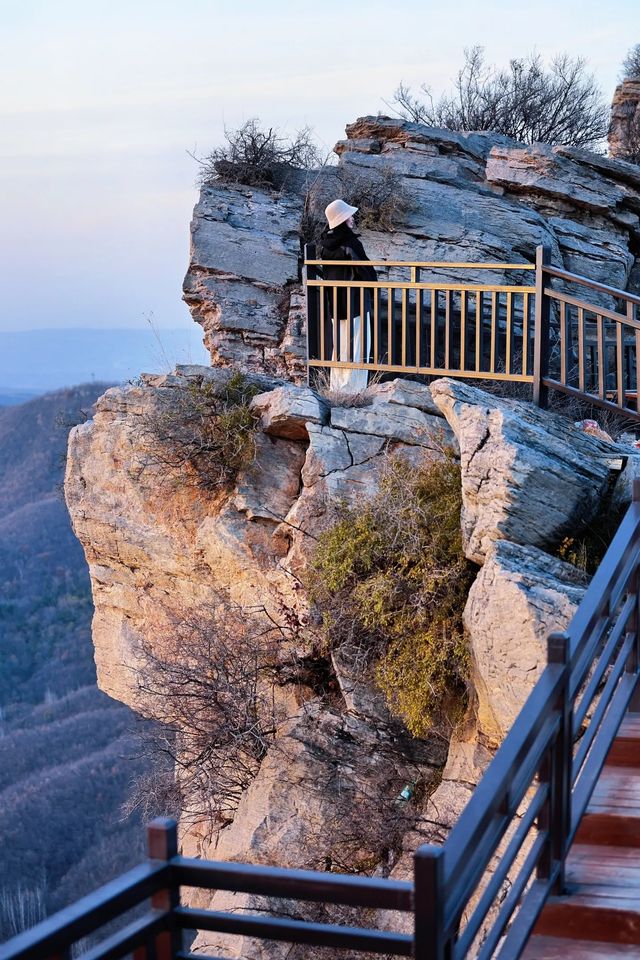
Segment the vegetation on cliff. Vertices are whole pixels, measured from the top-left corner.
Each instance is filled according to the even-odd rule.
[[[146,714],[159,724],[143,728],[144,753],[152,759],[153,769],[138,781],[128,809],[141,811],[145,819],[161,810],[168,815],[199,818],[206,817],[213,825],[231,821],[242,793],[253,780],[283,718],[273,695],[278,674],[278,644],[288,638],[286,629],[268,618],[263,608],[246,608],[232,602],[225,590],[218,590],[215,602],[185,610],[180,617],[165,609],[162,628],[142,641],[144,668],[137,675],[139,693],[144,700]]]
[[[465,62],[456,77],[453,90],[434,101],[429,87],[423,83],[421,88],[424,98],[414,95],[409,87],[401,83],[394,95],[393,102],[402,117],[430,126],[465,131],[491,131],[503,134],[524,143],[559,143],[585,147],[596,147],[606,135],[608,124],[608,110],[594,74],[588,71],[586,59],[562,54],[555,56],[547,68],[538,53],[510,60],[508,67],[500,68],[486,64],[483,47],[475,46],[464,51]]]
[[[142,428],[146,444],[145,459],[149,463],[179,472],[180,483],[186,478],[200,489],[215,491],[228,489],[235,479],[241,467],[252,460],[255,452],[255,433],[256,419],[249,406],[251,400],[261,389],[238,372],[232,375],[221,388],[218,382],[199,377],[190,380],[186,390],[166,390],[157,403],[149,410],[144,418]]]
[[[309,575],[311,595],[322,610],[326,649],[339,649],[350,661],[373,673],[393,712],[402,718],[413,735],[424,736],[434,728],[450,727],[464,701],[468,668],[468,652],[463,632],[462,612],[476,569],[463,555],[460,527],[461,491],[460,468],[451,454],[417,468],[400,459],[391,459],[377,496],[360,507],[346,511],[338,523],[320,537]]]

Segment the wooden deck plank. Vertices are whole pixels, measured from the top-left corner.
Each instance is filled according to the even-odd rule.
[[[584,940],[569,940],[560,937],[540,936],[533,936],[529,942],[522,956],[522,960],[575,960],[615,960],[615,958],[640,958],[640,949],[633,945],[604,943]]]
[[[527,960],[568,960],[574,956],[602,960],[609,957],[640,957],[640,714],[633,714],[625,718],[603,769],[587,811],[581,823],[567,862],[567,891],[564,896],[551,898],[545,906],[524,955]]]

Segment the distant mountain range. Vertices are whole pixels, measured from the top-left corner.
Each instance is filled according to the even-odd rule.
[[[0,407],[15,405],[24,403],[38,395],[38,391],[20,390],[0,390]]]
[[[139,817],[124,818],[121,811],[131,789],[131,780],[144,771],[132,712],[96,689],[91,636],[92,606],[88,573],[82,549],[73,534],[61,490],[69,428],[84,419],[106,385],[97,383],[45,395],[22,405],[0,408],[0,733],[0,941],[93,889],[142,858],[143,832]]]
[[[202,345],[202,330],[194,323],[193,328],[158,330],[150,327],[143,329],[49,329],[0,332],[0,406],[29,399],[29,395],[34,395],[84,382],[100,381],[123,382],[136,377],[142,372],[167,373],[177,363],[210,363],[209,357]]]

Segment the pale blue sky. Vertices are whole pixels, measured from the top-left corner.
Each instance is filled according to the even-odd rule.
[[[613,92],[621,60],[631,44],[640,41],[639,0],[537,0],[533,3],[462,0],[456,2],[349,0],[299,3],[211,0],[0,0],[0,330],[47,326],[142,327],[151,312],[159,328],[191,324],[180,290],[188,258],[188,226],[195,197],[196,167],[186,150],[203,153],[220,141],[224,125],[235,127],[254,115],[290,131],[310,123],[327,150],[343,135],[344,125],[362,114],[378,112],[401,79],[417,87],[424,80],[437,92],[448,86],[461,62],[463,46],[484,44],[489,61],[501,63],[536,49],[545,58],[562,51],[587,57],[608,100]]]

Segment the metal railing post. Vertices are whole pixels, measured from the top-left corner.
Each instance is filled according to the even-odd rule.
[[[444,848],[431,845],[424,845],[418,848],[414,856],[414,960],[449,960],[451,952],[445,941],[444,858]]]
[[[304,253],[303,278],[305,293],[307,364],[307,383],[310,383],[310,373],[309,358],[317,358],[320,339],[319,328],[319,295],[323,292],[316,288],[308,286],[307,281],[317,279],[318,271],[316,265],[306,265],[306,261],[316,259],[316,244],[310,243],[304,245]]]
[[[134,960],[145,960],[151,956],[156,960],[175,960],[182,947],[182,931],[176,927],[173,911],[180,905],[180,894],[178,886],[170,880],[169,886],[156,892],[151,899],[151,905],[154,910],[171,913],[169,929],[156,935],[153,952],[149,954],[146,946],[134,951]],[[147,826],[148,857],[153,860],[170,861],[178,854],[177,836],[177,825],[174,820],[167,818],[157,818]]]
[[[573,743],[573,706],[570,696],[570,640],[567,632],[554,632],[549,635],[547,641],[548,663],[563,665],[563,677],[557,703],[560,719],[558,733],[550,753],[545,772],[541,774],[541,781],[548,775],[549,795],[547,814],[539,827],[547,829],[549,834],[548,856],[540,862],[538,873],[539,879],[549,879],[552,873],[557,873],[552,889],[555,894],[563,894],[565,885],[565,861],[568,850],[568,840],[571,828],[571,802]]]
[[[545,281],[544,266],[550,264],[550,249],[545,246],[537,246],[536,252],[535,314],[534,329],[534,361],[533,402],[545,410],[548,404],[548,388],[543,381],[548,376],[549,368],[550,336],[550,299],[544,292]]]

